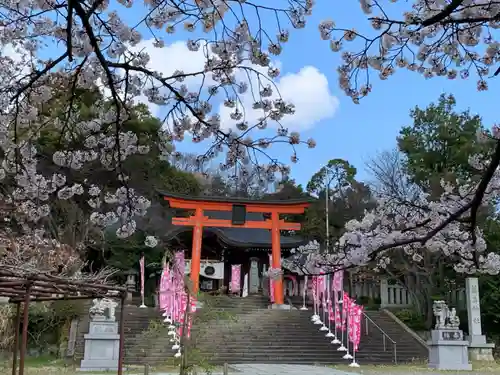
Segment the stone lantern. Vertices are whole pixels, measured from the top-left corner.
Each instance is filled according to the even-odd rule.
[[[137,286],[137,271],[133,270],[126,271],[123,273],[126,277],[126,282],[125,284],[128,292],[127,293],[126,301],[127,303],[131,303],[132,301],[133,293],[137,291],[136,284]]]

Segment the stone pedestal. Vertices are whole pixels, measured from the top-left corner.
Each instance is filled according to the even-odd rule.
[[[381,309],[385,308],[389,306],[389,302],[388,298],[389,294],[388,287],[388,280],[384,279],[380,280],[380,297],[381,301],[380,306]]]
[[[467,336],[466,339],[468,341],[469,345],[468,351],[470,360],[473,361],[494,361],[493,352],[495,345],[494,343],[487,343],[485,335],[476,335],[472,336]]]
[[[467,304],[468,320],[469,336],[466,338],[469,343],[469,355],[471,360],[484,361],[494,361],[493,354],[493,348],[496,346],[492,343],[487,343],[485,335],[482,334],[481,323],[480,299],[478,278],[473,278],[471,277],[466,279],[466,290]]]
[[[80,366],[80,371],[115,371],[118,369],[119,347],[118,323],[114,321],[108,321],[104,319],[96,319],[90,323],[89,333],[84,335],[85,343],[84,352],[84,356]]]
[[[271,309],[280,310],[291,310],[291,306],[287,304],[275,304],[275,303],[270,306]]]
[[[254,294],[258,293],[260,284],[260,282],[258,264],[258,258],[251,258],[250,261],[249,283],[249,292],[250,294]]]
[[[454,371],[465,370],[469,371],[472,370],[472,366],[469,362],[468,357],[468,341],[464,340],[463,331],[452,329],[431,330],[431,339],[428,343],[429,349],[429,360],[428,367],[432,369],[443,370],[450,370]]]

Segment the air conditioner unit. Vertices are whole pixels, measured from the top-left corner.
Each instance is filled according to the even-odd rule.
[[[222,262],[219,262],[215,263],[202,263],[200,269],[200,275],[211,279],[216,279],[220,280],[224,279],[224,263]]]
[[[204,263],[202,262],[200,266],[200,275],[211,279],[224,280],[224,262],[212,262],[214,263],[208,262]],[[191,270],[191,260],[185,260],[185,275],[190,274]]]

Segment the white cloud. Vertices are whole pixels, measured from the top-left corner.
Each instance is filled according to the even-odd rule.
[[[277,82],[277,87],[281,97],[286,101],[292,102],[295,106],[295,114],[291,115],[285,116],[281,122],[282,125],[290,130],[306,130],[311,129],[314,125],[323,120],[333,117],[338,108],[339,104],[339,99],[331,94],[326,76],[313,66],[305,66],[297,73],[289,73],[282,76]],[[247,94],[242,101],[245,108],[245,119],[251,125],[255,123],[263,115],[262,111],[252,109],[253,98]],[[225,107],[221,106],[220,111],[223,121],[226,127],[233,127],[236,122],[228,117],[232,110]],[[275,91],[274,98],[279,97]]]
[[[0,50],[0,56],[10,57],[14,62],[18,63],[23,61],[23,54],[21,53],[19,48],[15,48],[12,44],[6,44],[8,45],[3,45],[1,49]]]
[[[21,46],[15,46],[11,44],[1,46],[0,51],[0,60],[5,66],[4,68],[6,76],[2,78],[2,86],[9,86],[14,84],[13,82],[17,81],[23,78],[31,72],[31,62],[33,56]],[[3,58],[7,58],[12,59],[12,62],[3,60]],[[7,81],[4,79],[7,78]]]
[[[153,38],[141,42],[129,50],[136,52],[141,51],[146,52],[150,57],[150,61],[148,65],[149,69],[163,73],[166,77],[172,75],[176,70],[180,70],[187,74],[192,73],[203,72],[206,58],[201,48],[197,51],[191,51],[186,47],[186,42],[180,41],[175,42],[162,48],[155,47]],[[202,81],[202,75],[189,77],[183,82],[189,86],[194,85],[200,85]]]
[[[149,55],[150,59],[148,69],[162,73],[167,77],[172,75],[176,70],[180,70],[186,73],[195,73],[203,71],[206,58],[202,50],[196,51],[191,51],[187,48],[186,43],[182,41],[178,41],[164,47],[160,48],[154,46],[154,39],[149,39],[141,42],[135,46],[129,49],[134,52],[144,51]],[[161,107],[157,105],[149,103],[148,99],[143,95],[136,98],[136,101],[147,104],[153,116],[161,116]],[[204,75],[200,74],[195,76],[189,77],[183,82],[191,89],[198,87],[202,84]]]
[[[284,118],[281,124],[291,130],[305,130],[310,129],[319,122],[332,117],[338,109],[339,103],[338,99],[331,94],[326,76],[313,66],[306,66],[296,73],[288,73],[279,78],[276,83],[281,97],[295,105],[295,114]],[[144,40],[131,50],[147,52],[150,57],[148,68],[162,73],[166,76],[172,75],[176,70],[181,70],[185,73],[194,73],[203,71],[206,59],[203,48],[195,52],[188,49],[184,41],[178,41],[161,48],[153,47],[154,40]],[[239,96],[245,108],[245,120],[252,124],[256,123],[262,112],[252,109],[253,100],[251,94]],[[197,91],[202,83],[206,87],[213,83],[208,74],[204,79],[202,74],[186,78],[184,82],[190,90]],[[229,118],[231,110],[220,105],[219,111],[225,128],[233,128],[236,122]],[[160,107],[147,103],[147,99],[142,96],[136,100],[148,104],[152,113],[158,116],[161,111]],[[236,73],[238,81],[248,81],[247,73],[242,70]],[[251,66],[262,74],[266,74],[267,69],[259,67]],[[257,76],[251,77],[253,87],[257,87]],[[273,65],[281,69],[281,62],[277,61]],[[274,99],[278,97],[275,91]],[[213,102],[214,105],[219,103]]]

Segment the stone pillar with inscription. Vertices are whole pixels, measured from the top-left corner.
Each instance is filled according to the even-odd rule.
[[[465,338],[469,341],[469,356],[471,360],[482,361],[494,361],[493,354],[493,349],[495,344],[486,342],[486,337],[482,334],[480,300],[478,278],[470,277],[466,279],[466,298],[467,304],[468,326],[469,335]]]
[[[260,285],[259,271],[258,264],[259,259],[254,257],[253,256],[250,260],[249,284],[249,292],[250,294],[254,294],[258,293]]]
[[[91,317],[89,333],[84,335],[85,344],[84,349],[84,357],[81,363],[79,371],[115,371],[118,369],[119,343],[118,323],[115,317],[116,302],[105,298],[106,299],[95,299],[89,312]]]
[[[450,310],[444,301],[435,301],[433,308],[434,315],[436,319],[435,329],[431,331],[431,339],[428,343],[429,351],[429,358],[428,367],[432,369],[456,371],[463,370],[471,371],[473,366],[469,363],[468,356],[468,343],[463,336],[463,331],[459,329],[460,321],[454,308]]]
[[[381,298],[380,308],[385,308],[389,306],[389,302],[388,297],[389,294],[388,289],[388,280],[384,279],[383,278],[380,282],[380,300]]]

